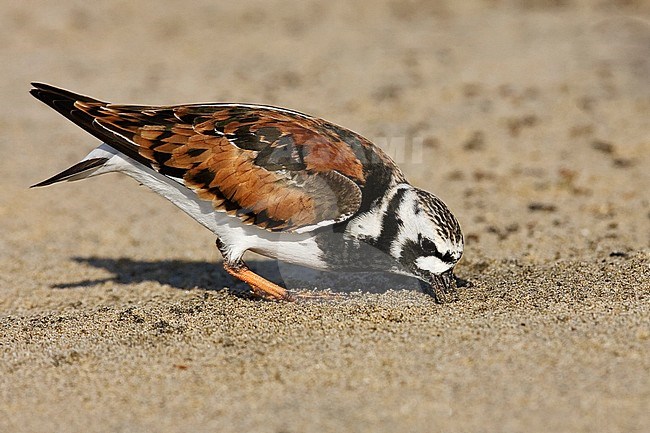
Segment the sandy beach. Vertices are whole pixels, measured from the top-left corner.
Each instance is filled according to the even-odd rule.
[[[0,432],[341,432],[650,432],[650,1],[513,1],[215,2],[29,1],[2,3],[0,34],[2,109],[0,131]],[[341,296],[330,300],[277,303],[247,299],[245,285],[233,281],[222,268],[213,235],[163,199],[122,175],[111,175],[38,189],[28,187],[75,163],[98,144],[95,139],[29,95],[29,81],[46,82],[112,102],[154,104],[221,101],[274,104],[325,118],[369,137],[393,156],[411,182],[440,196],[457,215],[466,237],[465,253],[455,272],[473,286],[460,289],[458,302],[440,305],[402,280],[381,275],[332,275],[303,270],[250,254],[248,261],[259,273],[294,290],[337,291]]]

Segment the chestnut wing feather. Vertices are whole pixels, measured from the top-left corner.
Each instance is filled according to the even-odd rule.
[[[302,231],[315,226],[330,225],[347,219],[357,212],[361,203],[361,188],[365,180],[364,167],[359,154],[371,150],[372,145],[360,136],[324,121],[293,112],[269,107],[216,104],[163,107],[147,107],[115,105],[92,101],[76,101],[75,107],[93,118],[95,126],[110,131],[117,140],[124,139],[135,144],[138,155],[159,172],[181,181],[201,198],[212,202],[215,209],[239,217],[242,221],[272,231]]]

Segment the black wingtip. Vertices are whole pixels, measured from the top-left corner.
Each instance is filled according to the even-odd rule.
[[[58,87],[49,84],[38,82],[31,82],[30,94],[45,103],[55,108],[53,104],[57,101],[67,101],[70,105],[76,101],[87,102],[94,102],[103,103],[103,102],[94,98],[80,94]]]
[[[29,186],[32,188],[46,186],[65,180],[71,180],[75,176],[102,166],[108,161],[108,158],[100,157],[102,158],[95,158],[84,160],[49,178],[36,184]]]
[[[54,86],[44,83],[36,81],[34,81],[30,82],[30,84],[34,89],[31,90],[46,88],[50,87],[54,87]]]
[[[150,162],[139,154],[138,146],[133,142],[119,133],[98,125],[96,120],[101,114],[103,108],[110,103],[44,83],[32,82],[33,88],[29,90],[33,96],[97,138],[110,145],[117,150],[149,167]],[[88,107],[83,105],[93,106]]]

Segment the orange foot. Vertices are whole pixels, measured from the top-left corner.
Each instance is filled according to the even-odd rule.
[[[236,265],[231,265],[224,262],[224,269],[232,276],[249,284],[254,294],[264,299],[282,301],[293,301],[296,299],[287,290],[263,278],[252,271],[242,262],[241,262]]]

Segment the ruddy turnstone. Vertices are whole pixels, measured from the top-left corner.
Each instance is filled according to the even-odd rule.
[[[424,290],[442,303],[456,298],[456,281],[452,272],[463,251],[463,238],[459,224],[445,204],[435,195],[410,185],[396,164],[380,149],[358,134],[324,120],[286,109],[261,105],[224,103],[209,103],[163,106],[119,105],[105,102],[42,83],[34,83],[30,93],[103,142],[75,165],[33,186],[45,186],[61,181],[73,181],[110,172],[122,172],[166,198],[215,234],[225,270],[233,276],[248,283],[256,294],[264,298],[289,300],[293,298],[286,290],[251,271],[241,258],[248,250],[289,263],[330,271],[385,271],[417,278]]]

